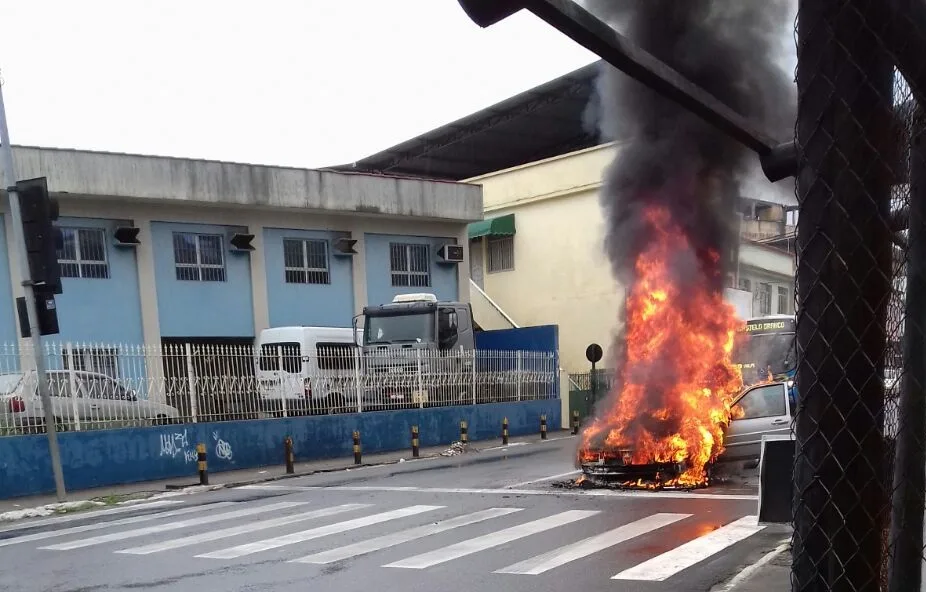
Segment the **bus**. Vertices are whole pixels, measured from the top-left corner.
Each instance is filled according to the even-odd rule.
[[[796,368],[796,349],[795,345],[796,323],[796,315],[772,315],[747,319],[737,335],[734,343],[733,362],[741,371],[745,387],[761,382],[774,381],[793,381]]]

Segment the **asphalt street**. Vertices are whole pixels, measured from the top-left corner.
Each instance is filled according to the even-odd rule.
[[[342,592],[379,590],[522,591],[552,590],[677,591],[708,591],[777,546],[788,535],[782,528],[756,524],[757,492],[741,482],[693,492],[628,492],[563,489],[554,483],[573,477],[574,438],[473,451],[457,456],[308,476],[152,502],[129,509],[40,520],[0,529],[0,590],[55,592],[150,590],[202,592],[328,590]]]

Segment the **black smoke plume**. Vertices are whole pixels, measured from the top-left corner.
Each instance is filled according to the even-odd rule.
[[[633,281],[633,261],[647,242],[647,230],[639,210],[654,203],[667,207],[699,255],[709,249],[727,255],[738,239],[735,212],[740,183],[758,165],[757,156],[698,117],[604,63],[598,82],[599,129],[604,139],[620,141],[617,158],[607,172],[601,199],[607,222],[606,246],[616,275],[625,285]],[[792,0],[586,0],[587,7],[646,50],[771,135],[784,140],[792,136],[796,101],[794,85],[779,63],[791,21]],[[724,279],[731,259],[723,256],[716,265],[700,256],[701,272]]]
[[[606,220],[606,248],[615,276],[623,286],[633,287],[636,277],[634,264],[654,233],[642,212],[651,206],[663,206],[686,236],[692,248],[671,263],[676,284],[684,291],[686,285],[721,293],[736,262],[739,240],[737,205],[743,181],[759,168],[756,155],[696,116],[604,63],[594,105],[602,138],[617,141],[617,156],[605,175],[601,203]],[[585,6],[636,43],[776,139],[783,140],[793,136],[796,95],[792,79],[781,65],[794,10],[793,0],[586,0]],[[624,341],[621,328],[615,342],[616,363],[622,365]],[[674,380],[668,367],[662,369],[662,378],[652,377],[655,383]]]

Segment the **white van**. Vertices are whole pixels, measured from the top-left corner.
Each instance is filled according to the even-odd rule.
[[[262,410],[272,415],[282,416],[285,408],[287,416],[311,413],[332,413],[356,411],[358,401],[357,366],[359,362],[359,351],[352,328],[294,326],[264,329],[259,336],[255,362],[255,371]]]

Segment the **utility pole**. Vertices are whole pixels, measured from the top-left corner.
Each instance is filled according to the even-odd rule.
[[[27,248],[20,206],[19,196],[16,186],[16,176],[2,93],[2,79],[0,79],[0,156],[6,189],[8,194],[12,226],[17,247],[17,257],[21,275],[35,366],[38,391],[43,405],[46,430],[58,502],[67,501],[54,415],[50,399],[49,386],[47,378],[33,282],[27,258]]]

